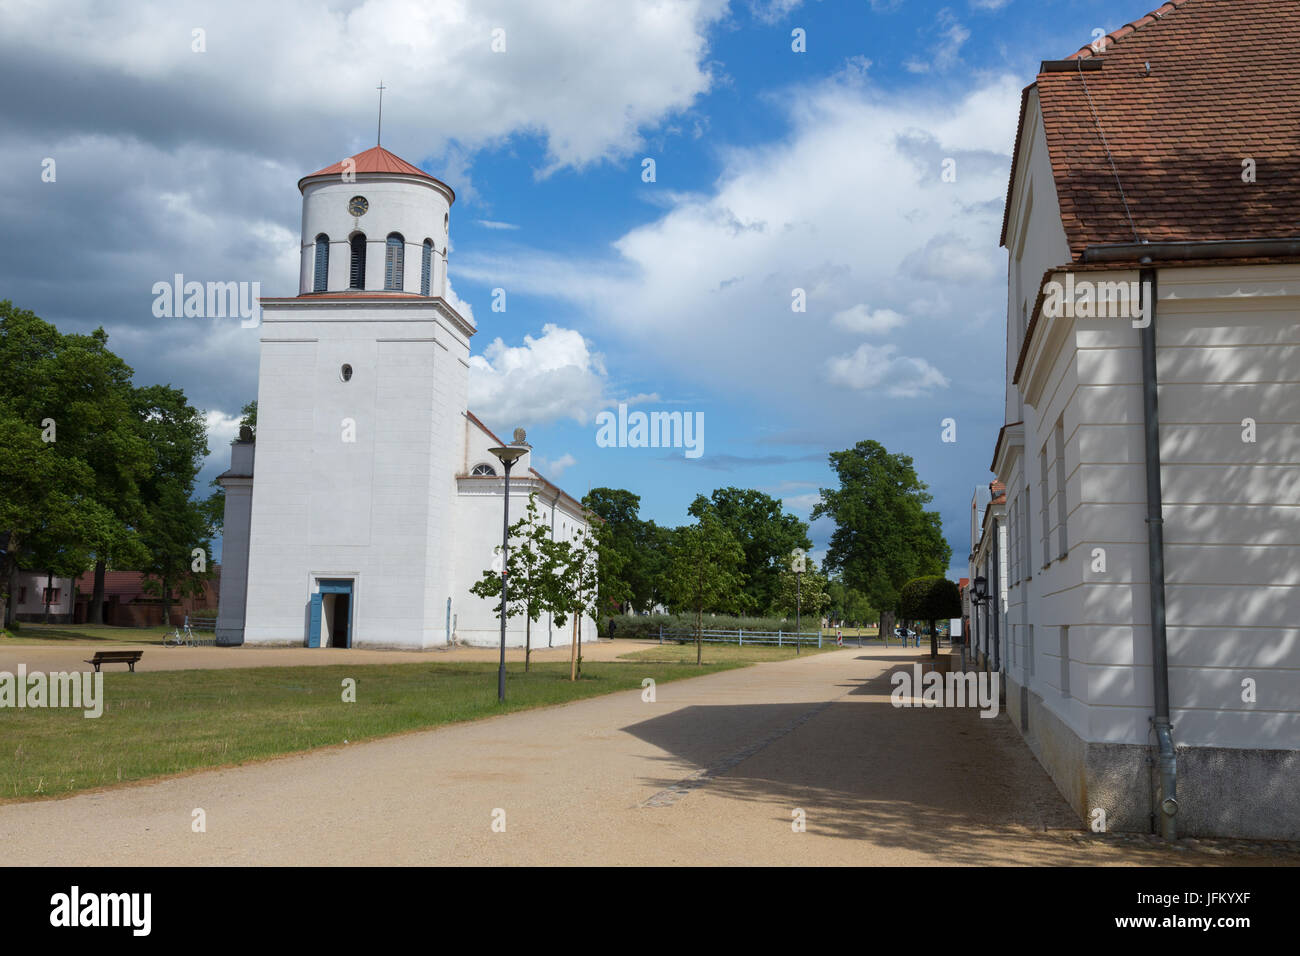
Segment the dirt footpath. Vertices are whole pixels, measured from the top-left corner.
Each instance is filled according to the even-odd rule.
[[[1243,854],[1212,847],[1177,850],[1147,845],[1141,839],[1087,835],[1005,718],[981,719],[976,711],[890,707],[888,671],[910,659],[902,649],[849,649],[660,685],[653,703],[633,691],[372,742],[57,800],[0,806],[0,838],[14,864],[670,864],[799,864],[826,865],[1296,863],[1300,856],[1259,848]],[[191,831],[192,810],[206,811],[206,833]]]

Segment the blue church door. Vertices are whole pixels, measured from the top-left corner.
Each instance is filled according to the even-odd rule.
[[[321,579],[317,593],[311,595],[309,620],[308,647],[352,647],[353,599],[353,581],[349,579]]]

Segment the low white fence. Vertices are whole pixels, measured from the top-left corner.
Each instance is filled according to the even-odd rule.
[[[842,636],[839,628],[820,629],[816,632],[771,631],[757,630],[704,628],[701,632],[701,642],[747,645],[791,646],[795,645],[823,647],[823,643],[852,644],[861,648],[867,642],[888,644],[892,641],[897,641],[903,645],[928,643],[928,635],[922,635],[912,639],[901,639],[892,634],[887,634],[883,640],[878,636],[866,637],[859,633],[853,636]],[[659,642],[694,643],[696,639],[695,629],[666,628],[659,626]]]
[[[733,630],[704,628],[700,632],[700,640],[704,643],[716,643],[782,646],[822,646],[823,631],[798,633],[791,631],[769,631],[737,629]],[[696,643],[696,631],[692,629],[666,629],[660,626],[659,642]],[[826,637],[832,641],[836,638],[831,634]]]

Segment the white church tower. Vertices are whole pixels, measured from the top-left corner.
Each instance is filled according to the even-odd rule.
[[[219,479],[228,492],[218,643],[427,648],[451,641],[453,614],[468,642],[491,643],[499,626],[489,604],[468,594],[468,588],[492,562],[494,545],[500,542],[503,481],[488,447],[502,444],[467,408],[470,339],[476,327],[446,299],[450,187],[379,146],[300,179],[303,202],[299,296],[261,299],[262,312],[255,478],[252,447],[241,441],[233,447],[232,469]],[[587,525],[581,505],[533,470],[527,454],[511,472],[511,521],[522,515],[530,492],[536,492],[556,536],[571,537]],[[542,643],[568,643],[568,629],[534,627]],[[522,622],[511,621],[510,644],[522,644]],[[582,637],[596,636],[589,618]]]

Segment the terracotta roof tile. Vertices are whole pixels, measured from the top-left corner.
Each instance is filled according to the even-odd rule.
[[[351,157],[355,165],[353,171],[359,173],[389,173],[413,175],[430,179],[435,179],[431,175],[380,146],[376,146]],[[303,178],[305,179],[325,175],[337,175],[344,171],[344,161],[339,161]]]
[[[1089,244],[1292,237],[1300,235],[1300,4],[1293,0],[1171,0],[1149,14],[1111,33],[1099,54],[1087,45],[1069,59],[1103,61],[1101,71],[1040,73],[1036,81],[1063,225],[1075,260]],[[1243,182],[1243,160],[1255,160],[1256,182]]]

